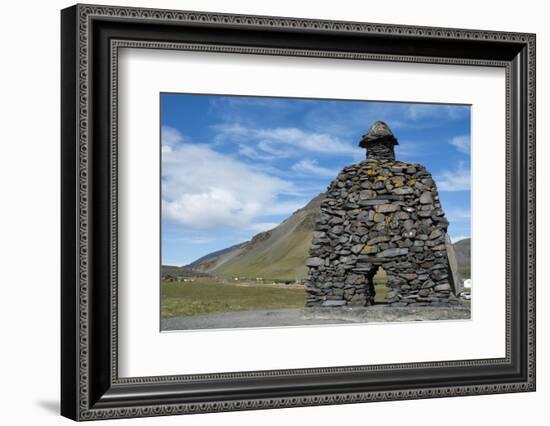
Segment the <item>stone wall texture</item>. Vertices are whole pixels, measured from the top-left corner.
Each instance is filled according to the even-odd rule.
[[[374,303],[374,291],[373,278],[380,266],[386,271],[389,290],[386,297],[388,303],[393,306],[423,305],[436,306],[445,306],[460,304],[455,296],[457,283],[449,264],[447,248],[450,244],[447,234],[448,222],[442,209],[435,183],[430,173],[421,164],[411,164],[391,159],[367,159],[361,162],[344,168],[329,186],[316,224],[309,257],[307,261],[308,270],[306,306],[367,306]]]

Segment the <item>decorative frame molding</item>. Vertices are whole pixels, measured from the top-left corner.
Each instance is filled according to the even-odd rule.
[[[62,414],[76,420],[81,420],[347,403],[527,391],[535,391],[535,38],[534,34],[392,25],[118,7],[77,5],[62,11]],[[117,324],[117,125],[118,49],[123,47],[186,50],[281,56],[303,56],[356,60],[408,62],[504,67],[506,71],[506,357],[495,359],[283,370],[160,377],[119,378],[117,364],[118,329]],[[405,377],[412,372],[425,372],[433,384],[412,388]],[[216,43],[208,33],[208,28],[215,28],[231,36],[226,44]],[[329,42],[326,48],[300,37],[314,33]],[[224,386],[236,379],[244,384],[238,392],[224,391]],[[264,36],[263,45],[253,45],[250,32]],[[468,375],[473,375],[470,385],[455,384]],[[404,54],[403,46],[414,47],[415,54]],[[260,390],[269,397],[253,397]],[[480,368],[487,372],[487,377],[480,377]],[[336,378],[341,385],[337,390],[334,384]]]

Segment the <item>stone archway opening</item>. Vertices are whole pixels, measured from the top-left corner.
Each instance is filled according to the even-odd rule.
[[[388,284],[387,273],[380,265],[372,278],[374,294],[374,304],[387,304],[386,294],[389,290]]]

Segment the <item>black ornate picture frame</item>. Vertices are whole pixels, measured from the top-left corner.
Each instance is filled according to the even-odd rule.
[[[84,420],[257,409],[531,391],[535,391],[535,34],[300,19],[86,5],[76,5],[61,12],[62,86],[62,163],[61,188],[62,192],[61,375],[61,414],[75,420]],[[120,47],[167,49],[358,60],[503,67],[506,77],[506,356],[502,358],[380,365],[328,366],[322,368],[148,377],[120,378],[118,374],[117,279],[117,86],[117,55]]]

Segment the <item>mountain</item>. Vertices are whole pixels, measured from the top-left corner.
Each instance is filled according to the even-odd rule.
[[[295,212],[278,226],[268,231],[257,234],[249,241],[214,252],[200,258],[185,267],[196,271],[229,278],[236,277],[256,278],[260,277],[269,280],[297,280],[304,279],[307,273],[305,262],[308,257],[309,248],[312,239],[314,226],[319,212],[321,200],[325,197],[323,193],[315,197],[304,207]],[[470,239],[466,238],[453,244],[456,254],[460,275],[464,278],[470,278]]]
[[[470,259],[471,251],[471,238],[466,238],[458,241],[453,244],[453,246],[457,260],[459,271],[460,276],[465,279],[471,277]]]
[[[225,254],[238,249],[249,242],[240,243],[205,255],[191,263],[185,266],[188,268],[200,268],[202,264],[206,264],[209,260],[213,260],[222,256]]]
[[[308,256],[309,247],[311,243],[315,223],[324,194],[321,194],[314,198],[304,207],[296,211],[278,226],[268,231],[257,234],[250,241],[212,253],[201,258],[187,266],[197,271],[228,277],[235,277],[260,278],[275,280],[295,280],[305,278],[306,274],[305,262]]]

